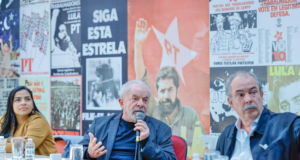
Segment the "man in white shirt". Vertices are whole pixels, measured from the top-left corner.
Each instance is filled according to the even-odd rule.
[[[229,76],[226,82],[226,92],[228,102],[232,108],[236,111],[239,116],[239,118],[236,123],[232,124],[225,128],[218,140],[216,150],[219,150],[222,155],[227,155],[232,160],[266,160],[280,160],[282,159],[287,160],[300,159],[300,117],[291,113],[278,114],[272,112],[266,108],[263,107],[263,95],[262,85],[254,73],[241,71]]]

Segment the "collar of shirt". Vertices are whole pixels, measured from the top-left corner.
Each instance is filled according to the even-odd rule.
[[[236,135],[237,139],[239,138],[243,138],[241,139],[244,140],[248,134],[247,133],[245,130],[241,129],[241,122],[240,118],[236,121],[235,126],[237,129],[237,137]],[[252,130],[250,134],[248,135],[252,135],[253,133],[253,132],[257,126],[259,120],[261,116],[261,115],[260,113],[259,117],[252,122],[251,127]],[[240,135],[242,132],[244,136],[244,134],[246,134],[245,138],[243,135],[243,137],[239,137],[239,133]],[[263,112],[264,108],[263,106],[262,109],[261,113]]]
[[[252,124],[251,123],[251,128],[252,130],[250,134],[247,134],[247,132],[245,130],[241,129],[241,120],[239,119],[236,121],[235,126],[237,128],[237,132],[236,139],[235,148],[231,160],[252,160],[252,158],[250,146],[250,136],[252,136],[255,129],[256,128],[261,115],[262,114],[260,114],[258,118],[254,120]],[[263,112],[263,108],[261,113]]]

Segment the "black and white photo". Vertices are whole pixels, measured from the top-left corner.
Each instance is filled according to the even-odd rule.
[[[87,99],[86,110],[121,110],[118,100],[120,93],[120,88],[122,83],[121,62],[121,57],[115,57],[113,58],[93,58],[87,59],[87,68],[86,72],[87,76],[86,86],[87,86],[86,90],[88,101]]]
[[[225,13],[211,14],[210,17],[210,31],[211,35],[210,42],[210,53],[221,53],[244,52],[249,52],[253,51],[253,42],[255,41],[256,33],[257,23],[257,15],[255,9],[250,11],[234,12],[229,13]]]
[[[74,130],[80,130],[80,119],[81,107],[80,109],[81,103],[81,78],[78,76],[73,76],[67,77],[63,76],[65,77],[52,77],[51,80],[51,125],[53,129]]]

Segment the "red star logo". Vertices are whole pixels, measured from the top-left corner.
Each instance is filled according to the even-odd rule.
[[[276,41],[282,40],[282,32],[278,32],[277,30],[277,33],[274,37],[278,40]]]
[[[230,0],[230,2],[235,1],[233,2],[238,2],[235,0]]]
[[[78,84],[78,81],[80,80],[76,79],[75,82],[75,84]]]

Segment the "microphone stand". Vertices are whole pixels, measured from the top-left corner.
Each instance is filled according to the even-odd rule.
[[[140,145],[139,141],[140,143],[139,131],[137,131],[136,142],[135,156],[135,160],[138,160],[139,158],[140,148],[139,150],[140,146]]]

